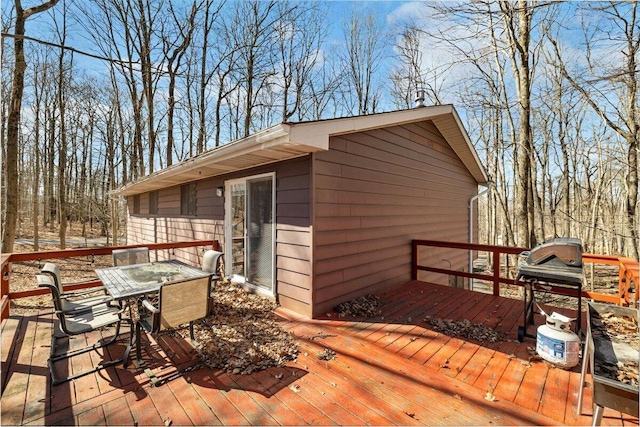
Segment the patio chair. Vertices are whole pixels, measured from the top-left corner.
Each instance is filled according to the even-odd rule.
[[[64,291],[64,286],[61,281],[60,276],[60,268],[56,263],[46,262],[40,273],[49,275],[53,280],[54,285],[57,287],[60,299],[61,309],[68,315],[72,315],[74,312],[90,310],[93,306],[113,301],[112,297],[106,294],[106,290],[104,287],[96,287],[84,290],[76,291]],[[102,290],[106,295],[99,295],[87,296],[101,290]]]
[[[106,368],[122,362],[125,369],[128,363],[128,356],[133,336],[133,326],[130,319],[122,316],[123,309],[103,304],[96,305],[87,310],[68,312],[63,309],[58,288],[50,275],[36,274],[38,286],[50,289],[58,322],[54,328],[48,365],[53,385],[60,384]],[[106,361],[90,369],[62,378],[56,378],[54,370],[54,363],[81,354],[107,346],[115,342],[119,335],[122,322],[129,323],[130,329],[129,345],[123,357],[117,359]],[[115,326],[115,331],[113,337],[106,341],[100,341],[88,346],[59,354],[56,354],[57,339],[67,336],[79,335],[109,326]]]
[[[223,253],[218,251],[212,250],[208,250],[203,253],[202,267],[201,267],[203,271],[213,274],[212,280],[218,280],[220,277],[220,270],[222,262],[223,257]]]
[[[211,276],[192,278],[166,283],[160,289],[157,308],[145,297],[140,299],[140,318],[136,323],[136,357],[139,364],[144,367],[141,351],[141,333],[143,329],[148,333],[156,335],[162,332],[179,329],[188,323],[191,341],[195,343],[194,322],[208,316],[209,300],[211,285]],[[150,370],[145,369],[154,386],[165,382],[195,368],[195,365],[186,369],[169,374],[161,378],[157,377]]]
[[[150,263],[149,249],[146,247],[141,247],[139,248],[121,249],[117,249],[112,251],[113,261],[113,266],[118,266],[135,264]]]
[[[203,257],[201,269],[206,272],[211,273],[212,282],[218,282],[223,275],[222,268],[223,253],[219,251],[211,250],[207,250],[203,255]],[[211,302],[210,313],[214,312],[213,311],[213,305],[214,301],[212,298]],[[212,290],[213,292],[213,285]]]

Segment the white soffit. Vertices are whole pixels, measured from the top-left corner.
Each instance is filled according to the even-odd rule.
[[[221,146],[156,172],[124,186],[113,192],[114,195],[127,196],[183,184],[188,182],[212,177],[298,157],[319,151],[326,151],[329,147],[329,137],[339,135],[427,120],[431,120],[442,134],[479,184],[484,184],[488,181],[484,170],[455,110],[452,105],[443,105],[362,116],[297,123],[282,123],[242,139]]]

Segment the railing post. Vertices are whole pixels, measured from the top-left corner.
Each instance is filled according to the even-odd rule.
[[[412,268],[411,270],[412,280],[416,280],[418,279],[417,268],[418,261],[417,248],[417,244],[416,240],[412,240]]]
[[[497,250],[493,250],[493,296],[500,296],[500,258],[501,252]]]
[[[9,294],[10,272],[10,263],[4,260],[9,258],[7,254],[6,259],[4,256],[1,264],[0,277],[0,320],[3,320],[9,317],[10,313],[9,306]]]

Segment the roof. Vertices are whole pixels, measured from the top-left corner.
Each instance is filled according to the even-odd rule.
[[[242,170],[306,155],[315,152],[329,150],[329,137],[424,121],[431,120],[479,184],[487,184],[487,175],[453,105],[441,105],[345,118],[293,123],[281,123],[246,137],[218,147],[153,173],[115,190],[112,194],[126,196],[143,193]]]

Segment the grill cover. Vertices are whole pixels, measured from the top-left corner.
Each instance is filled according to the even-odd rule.
[[[545,265],[567,266],[576,267],[582,267],[582,245],[580,240],[575,238],[556,238],[547,241],[530,250],[526,259],[526,263],[530,266],[546,264]]]

